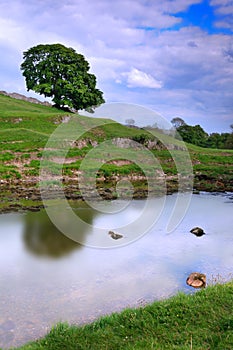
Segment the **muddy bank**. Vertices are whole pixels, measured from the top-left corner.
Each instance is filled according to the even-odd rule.
[[[0,197],[0,213],[17,211],[30,210],[34,211],[39,210],[44,207],[45,202],[50,200],[62,198],[64,193],[67,200],[82,200],[83,196],[79,188],[78,182],[72,180],[62,186],[63,191],[61,195],[61,188],[55,186],[48,188],[40,189],[37,182],[33,183],[23,183],[19,181],[14,181],[14,183],[1,184],[0,187],[1,192]],[[148,197],[148,192],[147,183],[140,181],[135,185],[133,193],[128,193],[126,188],[121,190],[125,193],[117,191],[115,183],[107,182],[97,185],[96,191],[88,187],[83,189],[86,198],[94,200],[113,200],[119,198],[129,198],[140,199]],[[155,188],[151,189],[150,193],[154,195],[162,195],[161,187],[155,185]],[[177,187],[175,184],[171,184],[167,192],[172,193],[176,191]]]
[[[179,187],[177,176],[171,176],[166,179],[166,188],[164,188],[163,183],[157,179],[154,184],[153,188],[148,191],[148,185],[146,179],[138,179],[130,182],[133,186],[133,191],[128,191],[127,184],[125,188],[117,189],[117,181],[111,179],[97,182],[96,187],[96,191],[88,187],[88,186],[84,189],[85,195],[88,199],[99,200],[97,199],[111,200],[119,198],[130,199],[128,198],[141,199],[148,197],[148,192],[154,196],[159,196],[165,194],[171,194],[180,190],[184,192],[188,190],[193,190],[196,194],[198,191],[215,192],[233,192],[233,180],[225,179],[218,179],[202,175],[194,176],[194,184],[193,189],[190,186],[190,178],[186,181],[182,181],[182,187]],[[36,211],[44,207],[45,200],[51,200],[57,198],[61,198],[60,188],[56,188],[56,186],[47,187],[43,189],[39,189],[38,181],[35,179],[3,181],[0,184],[0,213],[29,210]],[[62,188],[67,199],[68,200],[78,200],[83,199],[77,180],[68,177],[63,183]],[[42,195],[44,200],[42,203]]]

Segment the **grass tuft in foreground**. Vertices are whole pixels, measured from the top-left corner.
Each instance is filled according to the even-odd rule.
[[[54,350],[77,350],[81,349],[100,350],[108,349],[111,350],[119,350],[156,349],[161,350],[166,349],[189,350],[187,349],[204,350],[210,349],[217,350],[231,350],[233,346],[233,281],[223,285],[218,284],[211,286],[192,295],[186,295],[181,293],[167,300],[156,302],[150,305],[137,309],[128,309],[119,314],[103,317],[91,324],[79,327],[66,324],[59,324],[51,330],[49,334],[42,339],[19,348],[21,350],[35,350],[39,349]]]

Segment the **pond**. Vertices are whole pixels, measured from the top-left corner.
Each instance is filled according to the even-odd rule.
[[[166,231],[168,214],[176,201],[176,194],[166,197],[165,205],[157,221],[147,233],[137,239],[123,242],[116,248],[97,248],[88,246],[88,239],[94,232],[82,232],[82,237],[87,236],[87,245],[82,245],[66,237],[52,224],[45,211],[35,212],[4,214],[0,215],[0,284],[1,288],[0,309],[0,347],[7,348],[21,345],[28,341],[42,336],[55,324],[60,321],[78,324],[90,322],[102,315],[122,310],[127,307],[139,306],[152,301],[168,297],[180,291],[191,293],[196,291],[186,285],[186,278],[192,272],[201,272],[207,274],[207,283],[212,283],[219,275],[223,280],[231,279],[233,270],[233,198],[232,194],[202,194],[192,196],[188,210],[180,224],[171,233]],[[124,223],[127,215],[134,221],[137,214],[145,204],[145,200],[136,200],[131,202],[130,209],[113,215],[100,214],[79,202],[72,204],[73,211],[92,225],[106,227],[106,235],[109,242],[121,242],[112,240],[107,234],[108,230],[117,222]],[[206,235],[197,237],[189,232],[195,225],[204,228]]]

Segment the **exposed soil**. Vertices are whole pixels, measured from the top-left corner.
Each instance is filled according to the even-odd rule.
[[[24,179],[4,180],[0,180],[0,213],[29,210],[36,211],[44,207],[45,200],[49,200],[61,197],[60,187],[56,187],[56,185],[40,189],[38,185],[38,177],[25,177]],[[105,178],[98,179],[96,185],[96,189],[89,187],[87,182],[84,190],[89,199],[97,200],[101,199],[110,200],[121,198],[127,199],[132,197],[132,193],[128,191],[127,184],[121,190],[117,192],[117,182],[122,179],[112,177],[107,179]],[[216,192],[220,192],[233,191],[233,180],[216,179],[211,177],[197,175],[194,179],[193,192],[198,193],[199,191]],[[150,189],[150,195],[159,196],[165,194],[171,194],[178,191],[183,191],[192,190],[189,179],[182,181],[182,187],[179,188],[178,180],[176,176],[170,176],[166,178],[166,193],[164,193],[163,180],[158,178],[154,179],[154,187]],[[83,199],[77,179],[67,177],[63,179],[62,188],[67,200],[77,200]],[[124,176],[123,180],[129,180],[134,187],[133,198],[138,199],[146,198],[148,195],[148,185],[146,179],[141,176],[139,177],[135,176],[128,178]]]

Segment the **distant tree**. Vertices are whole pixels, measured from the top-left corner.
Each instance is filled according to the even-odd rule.
[[[47,97],[51,97],[56,107],[62,108],[66,106],[77,110],[90,108],[92,109],[104,103],[103,94],[100,90],[96,89],[96,79],[95,75],[89,73],[89,64],[85,59],[83,55],[79,54],[72,48],[68,48],[60,44],[42,45],[42,44],[31,48],[23,53],[24,62],[20,66],[26,81],[27,90],[32,90]]]
[[[182,118],[178,117],[174,117],[171,121],[172,124],[175,129],[179,128],[181,126],[187,125],[186,124],[185,122]]]
[[[161,130],[163,129],[160,129],[159,124],[156,122],[153,123],[153,124],[145,126],[145,128],[149,129],[153,129]]]
[[[193,130],[192,126],[185,124],[186,125],[182,125],[176,129],[176,138],[182,139],[184,141],[189,143],[193,143],[194,139]]]
[[[205,147],[206,147],[207,139],[208,139],[208,135],[203,129],[200,125],[191,126],[186,124],[184,125],[182,125],[176,129],[178,133],[185,142],[191,143],[198,146]]]
[[[207,143],[207,147],[214,148],[222,148],[223,145],[222,140],[221,134],[214,132],[216,133],[211,133],[208,138]]]
[[[233,124],[230,125],[231,133],[225,133],[220,135],[224,135],[225,137],[224,144],[224,148],[227,149],[233,149]]]
[[[160,125],[156,122],[155,122],[150,126],[154,129],[160,129],[159,126]]]
[[[227,139],[226,137],[225,147],[223,148],[229,149],[233,149],[233,130],[232,133],[228,134]]]
[[[136,125],[135,124],[135,120],[131,118],[127,119],[126,118],[125,123],[130,126]]]
[[[219,149],[233,149],[233,133],[220,133],[222,134],[216,133],[211,133],[208,138],[207,143],[207,147]]]
[[[209,135],[204,130],[200,125],[196,125],[193,127],[194,133],[194,135],[195,143],[193,143],[202,147],[206,147],[206,143]]]
[[[181,139],[185,142],[193,144],[202,147],[206,147],[220,149],[233,149],[233,132],[231,133],[222,133],[220,134],[215,132],[208,135],[200,125],[190,126],[185,123],[177,127],[175,136],[177,139]],[[233,123],[230,127],[233,129]]]

